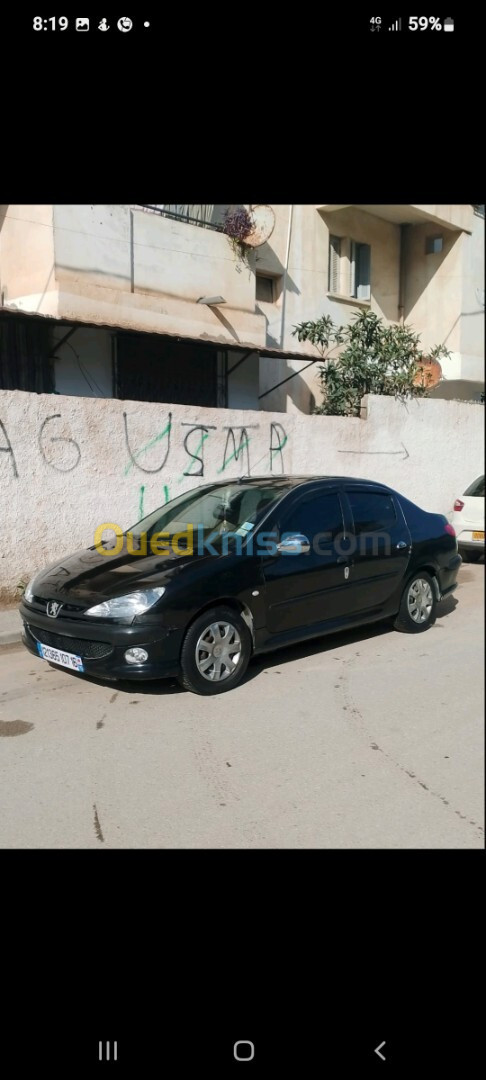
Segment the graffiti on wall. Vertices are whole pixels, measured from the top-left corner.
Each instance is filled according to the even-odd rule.
[[[123,471],[124,477],[137,472],[145,474],[159,474],[170,465],[172,454],[182,448],[187,460],[178,480],[179,485],[187,477],[203,478],[209,469],[212,475],[222,476],[231,464],[237,465],[241,476],[251,476],[255,469],[260,473],[285,473],[284,448],[289,440],[282,423],[269,421],[264,454],[256,459],[256,434],[265,438],[264,426],[258,423],[241,425],[221,425],[220,431],[224,433],[222,458],[212,434],[218,431],[218,425],[182,421],[174,423],[171,411],[159,432],[138,448],[131,446],[129,415],[123,411],[123,431],[126,456]],[[61,473],[71,473],[80,466],[83,456],[79,442],[70,433],[66,436],[62,413],[45,416],[38,431],[37,444],[42,459],[49,468]],[[14,479],[20,478],[14,447],[4,421],[0,417],[0,454],[7,456]],[[160,457],[156,465],[148,466],[146,454],[155,446],[160,446]],[[143,508],[145,486],[141,484],[139,505]],[[169,500],[169,488],[164,484],[164,502]],[[211,453],[211,438],[216,451]]]

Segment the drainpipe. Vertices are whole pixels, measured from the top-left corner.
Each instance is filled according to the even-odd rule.
[[[398,313],[400,325],[404,325],[405,293],[406,259],[407,238],[409,228],[409,224],[400,224],[399,255],[399,278],[398,301]]]
[[[285,263],[283,279],[282,300],[281,336],[280,339],[280,348],[283,349],[284,345],[285,319],[287,284],[288,271],[291,237],[294,205],[290,205],[287,241]]]

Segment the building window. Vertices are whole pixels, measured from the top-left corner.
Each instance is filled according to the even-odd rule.
[[[350,295],[359,299],[366,300],[370,300],[371,292],[370,269],[370,245],[351,241],[351,253],[350,268],[351,272],[350,291]]]
[[[256,300],[259,301],[269,303],[273,303],[275,299],[275,289],[274,278],[260,274],[256,274]]]
[[[117,335],[116,388],[118,398],[124,400],[194,405],[205,407],[218,407],[221,399],[220,383],[221,379],[218,362],[218,351],[215,346],[190,340],[178,340],[167,335],[119,331]]]
[[[43,316],[37,317],[31,315],[21,316],[8,313],[0,313],[0,390],[19,390],[35,393],[54,393],[54,372],[50,337],[52,322]]]
[[[371,250],[370,245],[358,242],[346,237],[338,237],[331,235],[329,245],[329,269],[328,290],[332,294],[368,301],[371,299]]]
[[[426,244],[425,248],[426,254],[436,254],[441,252],[443,248],[443,237],[440,235],[436,236],[430,236],[426,237]]]

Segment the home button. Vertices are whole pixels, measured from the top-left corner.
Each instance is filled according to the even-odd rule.
[[[255,1050],[253,1042],[245,1040],[235,1042],[234,1047],[234,1056],[237,1061],[250,1061],[254,1059]]]

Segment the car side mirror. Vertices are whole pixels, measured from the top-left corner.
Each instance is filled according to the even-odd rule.
[[[303,534],[293,534],[288,536],[281,542],[277,546],[277,553],[296,554],[308,553],[310,550],[310,543],[307,537]]]

